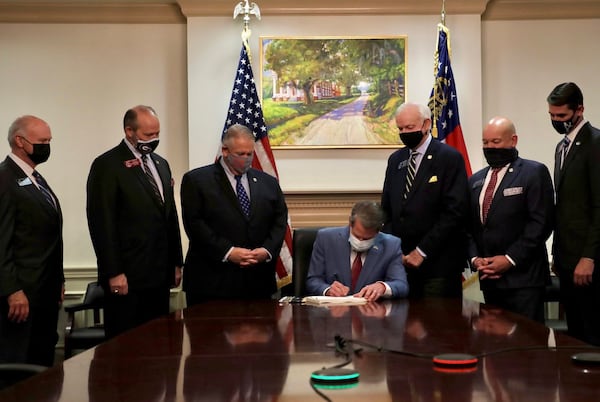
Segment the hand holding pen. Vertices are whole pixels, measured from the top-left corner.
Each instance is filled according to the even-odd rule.
[[[330,296],[339,297],[348,295],[350,288],[344,285],[336,279],[338,279],[337,274],[336,273],[334,276],[334,281],[326,293],[327,296]]]

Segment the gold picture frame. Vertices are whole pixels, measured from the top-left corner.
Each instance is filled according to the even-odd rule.
[[[268,127],[270,144],[275,149],[356,148],[394,148],[400,146],[397,129],[393,117],[394,111],[406,98],[406,81],[407,35],[400,36],[354,37],[333,36],[329,37],[282,37],[268,36],[260,37],[260,51],[261,93],[263,113]]]

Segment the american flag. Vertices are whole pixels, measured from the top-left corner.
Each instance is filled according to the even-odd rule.
[[[267,127],[264,120],[260,101],[258,95],[247,48],[243,42],[231,97],[223,134],[232,124],[241,124],[251,128],[255,137],[255,149],[252,167],[265,172],[278,179],[278,174],[274,158],[269,141]],[[292,260],[291,256],[292,242],[291,228],[288,216],[288,223],[284,240],[277,263],[276,272],[277,283],[279,288],[292,282]]]
[[[469,158],[460,123],[456,90],[453,74],[450,62],[450,45],[449,30],[442,24],[438,24],[438,35],[437,46],[435,56],[435,66],[434,70],[435,80],[431,93],[429,101],[429,107],[432,113],[433,129],[433,136],[455,148],[462,154],[468,176],[472,174]]]

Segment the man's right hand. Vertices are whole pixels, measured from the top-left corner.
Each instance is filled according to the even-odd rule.
[[[8,296],[8,302],[9,308],[8,315],[8,319],[15,322],[20,323],[26,321],[28,317],[29,313],[29,302],[27,297],[23,291],[19,290],[20,291],[15,292]]]
[[[346,296],[350,290],[350,288],[344,285],[340,282],[338,281],[334,281],[331,285],[326,294],[326,296],[330,296],[337,297]]]
[[[118,295],[128,295],[128,283],[127,278],[125,274],[120,274],[110,278],[109,281],[110,290],[113,294]]]

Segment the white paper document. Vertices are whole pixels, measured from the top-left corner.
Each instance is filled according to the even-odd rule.
[[[358,305],[365,304],[368,302],[366,298],[362,297],[346,296],[342,297],[322,296],[311,296],[302,298],[302,302],[306,304],[319,305]]]

